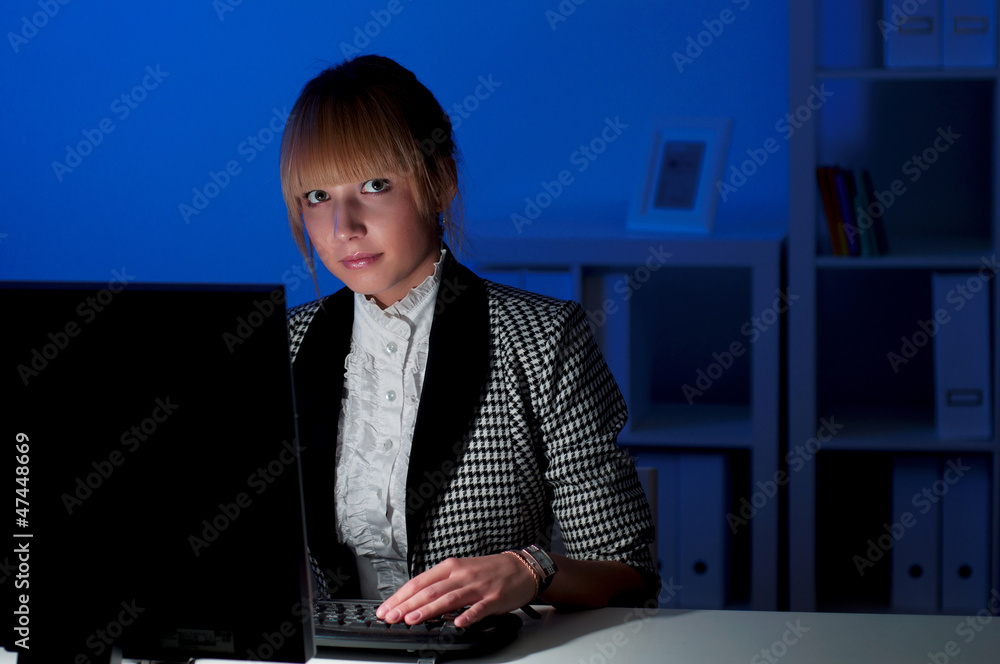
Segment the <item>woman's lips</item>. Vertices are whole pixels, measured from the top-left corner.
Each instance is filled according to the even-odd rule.
[[[341,260],[342,264],[348,269],[361,269],[369,266],[375,263],[382,257],[382,253],[358,253],[345,257]]]

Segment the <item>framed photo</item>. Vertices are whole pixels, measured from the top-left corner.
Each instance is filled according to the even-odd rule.
[[[627,229],[634,230],[707,235],[712,233],[717,197],[716,182],[721,179],[726,160],[731,122],[731,118],[678,118],[657,121],[649,157],[645,169],[638,178],[639,190],[631,201]]]

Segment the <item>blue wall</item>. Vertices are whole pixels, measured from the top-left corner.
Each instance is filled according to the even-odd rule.
[[[465,158],[467,225],[471,239],[514,233],[511,217],[565,168],[575,179],[521,235],[522,239],[623,228],[629,201],[649,149],[653,118],[669,116],[724,116],[734,118],[727,169],[773,138],[780,147],[747,183],[718,207],[716,227],[724,234],[787,227],[787,148],[776,126],[788,108],[787,3],[756,0],[704,0],[682,3],[592,0],[516,0],[492,5],[454,1],[386,0],[269,3],[247,0],[181,0],[156,6],[124,1],[95,3],[78,0],[9,0],[0,11],[2,80],[0,279],[102,280],[123,269],[141,281],[285,282],[292,304],[315,297],[287,228],[277,171],[278,132],[302,85],[326,65],[343,59],[345,46],[388,55],[414,71],[447,108],[465,103],[457,135]],[[576,150],[599,136],[607,120],[628,126],[583,170]],[[339,285],[324,278],[324,292]],[[217,196],[198,199],[194,189]]]

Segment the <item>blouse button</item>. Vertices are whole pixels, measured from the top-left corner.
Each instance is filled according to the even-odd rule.
[[[398,349],[396,342],[388,342],[385,347],[386,352],[390,354],[394,354]]]
[[[384,545],[388,545],[389,541],[389,538],[383,533],[380,538],[381,543]]]
[[[390,402],[394,401],[396,397],[396,393],[392,390],[390,390],[385,393],[385,398]]]
[[[383,447],[386,451],[390,450],[392,448],[393,444],[391,440],[388,440],[384,442]]]

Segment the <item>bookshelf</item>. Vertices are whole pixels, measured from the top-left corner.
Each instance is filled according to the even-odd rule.
[[[774,479],[779,471],[781,350],[784,316],[775,309],[783,309],[783,238],[777,235],[729,239],[631,236],[624,233],[599,237],[497,238],[476,242],[468,261],[483,278],[581,303],[602,352],[629,406],[629,420],[619,439],[640,467],[657,470],[657,554],[665,589],[671,580],[682,587],[675,596],[660,598],[666,608],[749,608],[772,611],[778,607],[780,501]],[[775,488],[774,497],[758,487]]]
[[[920,566],[910,566],[911,578],[898,576],[912,547],[928,536],[924,547],[939,569],[925,575],[927,599],[917,610],[928,612],[972,612],[985,608],[989,591],[1000,586],[1000,463],[997,335],[1000,307],[994,269],[983,269],[1000,249],[1000,196],[998,192],[1000,85],[997,68],[893,68],[884,66],[883,3],[866,0],[814,0],[791,3],[789,110],[794,113],[814,86],[825,90],[828,99],[790,140],[788,287],[803,304],[790,310],[788,342],[788,449],[814,436],[823,418],[835,418],[843,427],[791,476],[788,489],[789,607],[793,610],[911,611],[898,596],[905,583],[919,582]],[[983,362],[990,363],[992,434],[974,439],[943,440],[938,431],[935,386],[941,379],[931,337],[905,364],[893,366],[888,355],[899,350],[939,309],[932,296],[933,273],[981,274],[974,297],[988,306],[990,332]],[[833,256],[815,168],[833,164],[871,171],[877,190],[890,193],[896,181],[898,192],[883,213],[890,251],[878,257]],[[931,535],[909,533],[893,540],[871,568],[854,560],[896,519],[909,479],[900,468],[912,463],[932,470],[912,487],[916,492],[958,458],[978,469],[922,520]],[[972,536],[964,551],[956,551],[954,529],[964,525],[970,515]],[[947,600],[955,584],[972,589],[963,606]],[[955,564],[955,557],[968,556],[969,563]]]

